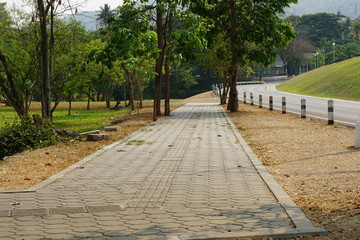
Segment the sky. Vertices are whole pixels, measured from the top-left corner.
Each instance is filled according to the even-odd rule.
[[[104,6],[105,3],[109,4],[113,10],[115,8],[119,5],[122,4],[122,0],[61,0],[64,2],[69,2],[74,6],[78,6],[78,11],[93,11],[100,10],[100,6]],[[7,7],[11,7],[15,4],[16,7],[22,9],[30,9],[24,2],[23,0],[0,0],[0,2],[5,2],[7,3]]]
[[[292,4],[291,10],[287,10],[287,15],[295,14],[298,15],[309,14],[319,12],[323,12],[336,13],[340,10],[342,14],[344,14],[353,18],[360,16],[360,0],[298,0],[298,4]],[[64,2],[70,2],[72,6],[76,6],[78,11],[95,11],[100,10],[100,7],[106,3],[110,5],[112,10],[113,9],[122,4],[122,0],[61,0]],[[14,4],[19,8],[23,10],[26,5],[23,1],[33,1],[31,0],[0,0],[0,2],[7,2],[8,8]],[[28,12],[32,9],[28,8]]]

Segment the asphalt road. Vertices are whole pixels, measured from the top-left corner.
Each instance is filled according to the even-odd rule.
[[[301,99],[306,99],[306,113],[308,117],[319,119],[327,121],[328,117],[328,98],[313,97],[277,91],[275,87],[278,84],[286,80],[286,77],[270,77],[262,79],[267,83],[260,85],[239,85],[238,88],[239,99],[243,100],[243,94],[245,91],[247,96],[246,98],[247,102],[250,102],[250,93],[253,93],[255,105],[258,105],[259,95],[262,95],[263,99],[263,106],[268,107],[269,103],[269,96],[273,96],[274,108],[280,110],[282,107],[282,97],[286,97],[286,106],[287,112],[291,112],[300,115],[301,111]],[[349,126],[355,126],[357,121],[360,121],[360,102],[332,99],[334,102],[334,117],[335,123],[337,123]]]

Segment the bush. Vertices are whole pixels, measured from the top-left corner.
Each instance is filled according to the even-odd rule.
[[[19,121],[15,121],[12,125],[8,124],[4,127],[0,129],[0,160],[2,160],[5,156],[9,156],[14,154],[20,152],[31,149],[39,148],[55,144],[60,140],[60,138],[52,124],[35,124],[28,120],[23,120]]]

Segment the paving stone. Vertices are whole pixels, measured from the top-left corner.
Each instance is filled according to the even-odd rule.
[[[42,220],[45,225],[49,225],[64,224],[69,224],[69,220],[67,219],[45,219],[47,220]]]
[[[123,233],[119,231],[107,231],[103,233],[104,236],[109,237],[131,237],[127,234]]]
[[[141,231],[136,231],[136,235],[142,236],[145,235],[158,235],[160,234],[160,230],[158,229],[146,228],[148,229],[139,230]]]
[[[38,216],[47,215],[48,213],[48,209],[14,209],[12,212],[12,216],[16,217],[21,216]]]
[[[84,222],[74,223],[70,223],[70,227],[71,226],[76,228],[89,227],[97,226],[98,224],[97,222],[85,221]]]
[[[30,235],[28,236],[22,236],[19,238],[15,238],[17,239],[26,240],[24,239],[29,240],[35,240],[44,239],[44,235]],[[3,238],[2,240],[4,240]]]
[[[147,240],[171,240],[171,238],[168,238],[170,237],[163,235],[165,236],[158,235],[160,234],[150,235],[144,235],[137,233],[136,233],[132,235],[138,238],[136,239]],[[180,240],[178,237],[177,239],[173,239],[176,240]]]
[[[125,232],[129,231],[129,228],[127,226],[121,225],[111,225],[107,226],[103,225],[99,225],[99,229],[102,231],[118,231]]]
[[[1,229],[0,234],[1,239],[4,237],[9,237],[14,235],[15,231],[11,231],[9,228],[9,230],[3,229]]]
[[[61,224],[46,224],[44,225],[44,229],[65,229],[69,227],[69,224],[63,224],[59,223]]]
[[[89,212],[93,213],[98,212],[113,212],[120,211],[122,210],[119,205],[108,205],[106,206],[86,206],[86,208],[87,208]]]
[[[127,220],[143,220],[148,216],[144,214],[141,215],[137,215],[123,216],[122,219]]]
[[[80,232],[78,233],[85,232],[94,232],[99,230],[100,229],[97,225],[96,227],[94,226],[90,226],[88,227],[72,227],[72,230],[75,232]]]
[[[103,233],[97,232],[84,232],[80,233],[76,233],[75,238],[71,238],[71,240],[78,239],[85,239],[83,238],[92,239],[104,239]]]
[[[45,216],[41,216],[41,217],[44,222],[50,220],[68,220],[68,217],[65,215],[47,215]]]
[[[103,217],[110,216],[116,216],[119,214],[115,212],[93,212],[95,213],[91,213],[96,217],[98,217],[105,216]]]
[[[66,215],[70,218],[82,218],[86,219],[87,218],[92,217],[92,215],[87,213],[71,213]]]
[[[58,228],[44,229],[44,232],[46,235],[47,236],[51,234],[60,234],[65,233],[69,234],[71,231],[69,227],[70,226],[65,226],[67,227]]]
[[[148,224],[152,223],[148,220],[127,220],[126,223],[130,225],[142,225]]]
[[[4,211],[0,211],[0,217],[6,217],[10,216],[10,213],[12,213],[8,210],[2,210]]]
[[[210,222],[206,221],[202,220],[204,221],[194,221],[182,222],[182,225],[187,226],[205,226],[209,224],[209,223]]]
[[[153,223],[159,224],[164,223],[168,223],[169,222],[169,218],[164,218],[166,219],[162,218],[155,219],[157,218],[149,220]]]
[[[76,235],[64,233],[56,233],[54,234],[46,234],[46,239],[71,239]]]
[[[98,217],[100,216],[95,216],[95,219],[100,222],[103,221],[120,221],[120,219],[123,219],[119,216],[102,216]]]
[[[49,209],[51,214],[65,214],[82,213],[86,213],[86,209],[83,207],[59,207],[57,208],[53,208]]]
[[[7,228],[7,227],[11,227],[15,226],[15,223],[12,221],[8,221],[6,222],[0,222],[0,229]]]

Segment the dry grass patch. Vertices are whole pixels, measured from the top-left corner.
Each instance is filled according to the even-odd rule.
[[[110,137],[110,141],[92,142],[88,142],[81,140],[73,140],[44,148],[28,151],[8,157],[6,157],[4,161],[0,161],[0,190],[24,190],[46,179],[60,171],[79,161],[85,157],[106,146],[125,137],[152,122],[152,107],[151,103],[147,103],[141,111],[135,111],[129,116],[125,117],[124,121],[116,125],[121,127],[121,131],[107,133]],[[184,104],[184,101],[174,101],[171,105],[172,109],[174,109]]]
[[[241,104],[239,113],[229,113],[231,118],[253,150],[270,172],[290,196],[302,209],[315,224],[330,231],[331,235],[319,237],[319,239],[360,239],[360,231],[358,227],[360,220],[360,150],[353,148],[354,140],[354,129],[338,125],[330,126],[323,122],[307,119],[305,120],[293,115],[284,115],[279,112],[262,109]]]

